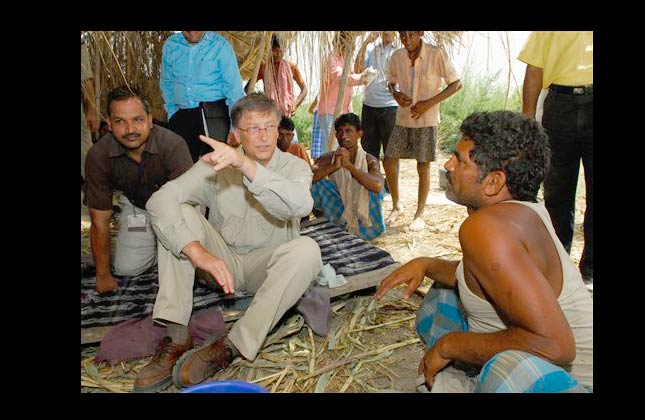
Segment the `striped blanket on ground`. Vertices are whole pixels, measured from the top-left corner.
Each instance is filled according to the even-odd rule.
[[[119,290],[115,293],[98,294],[94,289],[95,280],[93,275],[81,276],[81,328],[103,327],[117,324],[129,319],[146,317],[152,313],[158,288],[157,267],[155,266],[143,274],[131,277],[119,277]],[[349,283],[352,276],[383,268],[394,263],[390,254],[358,237],[340,229],[322,217],[305,223],[301,227],[301,234],[308,236],[315,240],[321,248],[323,264],[331,264],[338,274],[343,274]],[[216,306],[233,306],[235,301],[251,296],[245,292],[236,292],[234,297],[227,297],[195,282],[193,302],[195,312]]]

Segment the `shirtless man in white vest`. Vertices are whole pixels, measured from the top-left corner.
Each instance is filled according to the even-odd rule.
[[[461,125],[463,135],[450,160],[443,165],[447,171],[448,185],[446,192],[448,198],[467,207],[469,215],[460,227],[459,236],[463,257],[461,262],[425,257],[413,259],[383,280],[375,296],[377,300],[393,287],[407,282],[406,299],[417,289],[426,275],[436,281],[420,307],[417,317],[417,331],[426,344],[426,352],[419,367],[431,392],[593,392],[593,302],[575,265],[558,239],[543,203],[537,201],[537,194],[549,165],[550,151],[546,134],[538,123],[520,114],[507,111],[472,113]]]

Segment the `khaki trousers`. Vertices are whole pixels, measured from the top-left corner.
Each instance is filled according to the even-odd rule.
[[[140,274],[147,270],[156,263],[157,251],[157,242],[156,235],[151,225],[149,213],[145,210],[134,206],[127,198],[124,194],[121,194],[120,201],[122,209],[120,216],[120,227],[116,242],[116,247],[115,254],[112,260],[115,274],[122,276],[135,276]],[[129,229],[127,223],[128,215],[143,214],[146,219],[146,224],[145,229]]]
[[[252,302],[242,318],[236,322],[228,335],[229,339],[246,359],[253,360],[256,356],[269,332],[286,312],[296,303],[323,267],[319,245],[309,237],[300,237],[281,245],[256,250],[244,255],[240,255],[231,250],[217,231],[200,213],[196,207],[185,204],[180,209],[189,230],[198,235],[200,243],[212,254],[224,260],[234,277],[235,289],[255,294]],[[184,325],[188,325],[192,310],[194,277],[195,269],[191,262],[183,255],[178,259],[159,242],[158,246],[159,288],[153,312],[153,319],[160,319]]]

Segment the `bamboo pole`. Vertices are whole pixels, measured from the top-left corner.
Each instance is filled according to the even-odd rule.
[[[345,96],[345,91],[348,81],[349,75],[351,71],[351,65],[353,56],[355,35],[351,34],[350,36],[344,39],[345,45],[344,51],[345,57],[344,55],[343,73],[341,77],[338,95],[334,113],[333,122],[339,116]],[[332,121],[332,127],[328,141],[328,150],[331,151],[334,140],[336,139]]]
[[[505,47],[505,51],[507,56],[508,64],[508,76],[506,92],[505,97],[505,102],[504,107],[505,111],[507,109],[509,93],[510,89],[510,84],[512,73],[512,67],[510,53],[510,42],[508,38],[508,31],[505,31],[506,43]]]
[[[254,67],[252,76],[249,83],[248,92],[250,93],[254,92],[255,85],[257,81],[257,75],[258,77],[260,67],[263,57],[268,56],[270,50],[271,42],[270,42],[273,31],[269,31],[264,34],[262,39],[261,44],[258,50],[258,57]],[[268,63],[268,60],[265,61]]]
[[[100,52],[96,45],[97,40],[94,40],[95,46],[94,50],[95,52],[94,59],[95,57],[94,81],[95,107],[96,112],[99,119],[99,125],[103,118],[101,114],[101,80],[102,76],[101,67],[101,59],[99,56]]]

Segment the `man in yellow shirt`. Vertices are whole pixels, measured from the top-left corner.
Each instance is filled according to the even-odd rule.
[[[588,289],[593,290],[593,31],[539,31],[531,33],[517,59],[527,64],[523,90],[523,114],[535,118],[538,97],[542,88],[550,90],[545,100],[542,124],[548,134],[552,152],[550,169],[544,182],[544,200],[557,234],[566,249],[570,253],[573,232],[576,189],[581,159],[584,169],[586,192],[586,207],[584,219],[584,247],[579,267]]]

